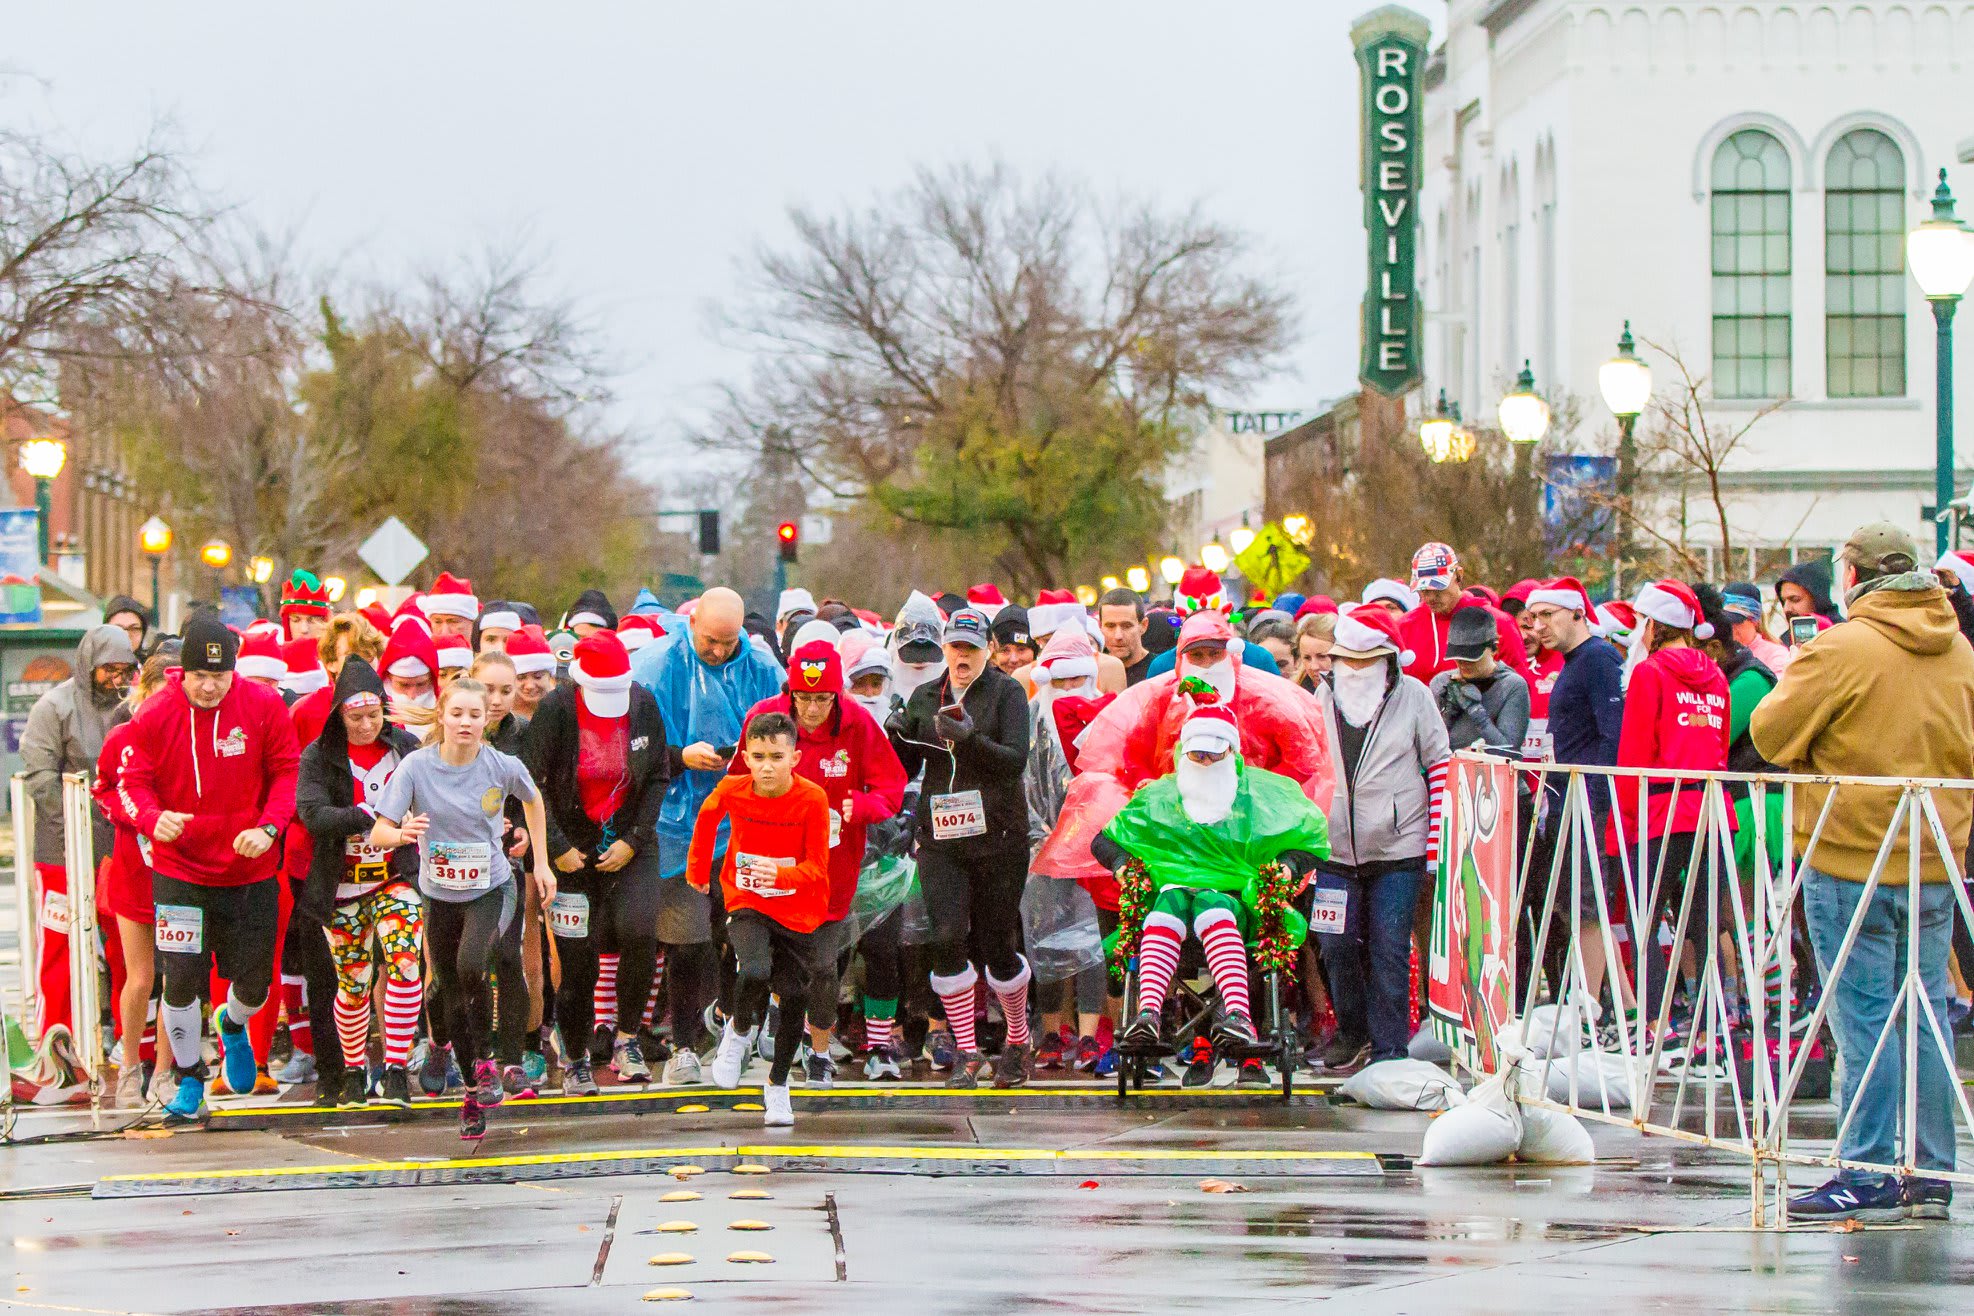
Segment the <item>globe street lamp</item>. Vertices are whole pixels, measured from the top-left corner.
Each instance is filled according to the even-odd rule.
[[[150,558],[153,622],[162,626],[162,619],[159,574],[161,560],[170,550],[173,540],[172,528],[158,516],[153,515],[140,528],[140,549]]]
[[[233,552],[230,545],[224,540],[214,539],[208,541],[201,547],[199,555],[202,562],[212,570],[215,590],[215,602],[222,599],[222,573],[232,560]]]
[[[1233,557],[1239,557],[1254,541],[1256,532],[1249,527],[1247,514],[1243,512],[1241,524],[1229,534],[1229,544]]]
[[[248,570],[249,580],[258,585],[265,585],[271,578],[275,565],[272,559],[264,556],[257,555],[250,558]]]
[[[345,578],[331,575],[323,578],[322,584],[329,598],[332,603],[340,602],[347,589],[347,582]]]
[[[1548,405],[1535,391],[1535,383],[1529,361],[1525,359],[1524,365],[1516,381],[1515,390],[1502,398],[1498,405],[1497,412],[1501,428],[1511,442],[1527,445],[1537,444],[1547,435],[1551,421],[1551,411]]]
[[[1176,586],[1183,577],[1185,566],[1183,560],[1176,556],[1168,554],[1159,560],[1159,575],[1168,586]]]
[[[1126,582],[1131,590],[1141,595],[1148,593],[1150,586],[1150,574],[1146,567],[1135,565],[1127,569],[1126,576]]]
[[[1121,588],[1121,579],[1115,575],[1107,575],[1100,578],[1100,587],[1105,592]]]
[[[1936,323],[1936,555],[1944,554],[1949,548],[1949,506],[1954,496],[1953,390],[1952,383],[1952,321],[1959,301],[1974,278],[1974,237],[1957,217],[1945,170],[1941,168],[1930,219],[1907,235],[1906,258],[1916,282],[1932,308]]]
[[[49,562],[50,554],[52,507],[52,482],[60,473],[66,460],[66,444],[52,437],[25,441],[20,448],[20,458],[23,469],[35,480],[36,500],[38,515],[38,549],[40,561],[45,565]]]
[[[1607,406],[1618,421],[1620,429],[1617,478],[1620,518],[1617,562],[1618,584],[1622,585],[1622,575],[1631,555],[1631,501],[1636,475],[1635,423],[1648,404],[1651,396],[1651,374],[1649,366],[1638,357],[1627,319],[1618,344],[1618,354],[1599,368],[1599,388]]]
[[[1293,541],[1300,545],[1307,546],[1313,540],[1314,528],[1311,518],[1301,513],[1291,513],[1284,516],[1281,523],[1284,531]]]
[[[1200,563],[1215,575],[1219,576],[1225,573],[1230,562],[1230,556],[1226,547],[1216,539],[1200,548]]]

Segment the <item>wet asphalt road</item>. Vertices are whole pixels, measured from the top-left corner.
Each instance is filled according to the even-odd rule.
[[[657,1173],[495,1185],[244,1192],[107,1200],[76,1196],[0,1200],[14,1271],[0,1310],[551,1313],[650,1309],[640,1299],[658,1285],[689,1290],[695,1308],[829,1313],[1055,1311],[1131,1313],[1306,1305],[1331,1298],[1369,1312],[1870,1311],[1964,1310],[1974,1270],[1974,1234],[1963,1223],[1857,1232],[1749,1233],[1746,1170],[1729,1159],[1597,1126],[1598,1167],[1416,1170],[1395,1159],[1416,1154],[1426,1117],[1341,1107],[997,1112],[977,1102],[965,1110],[802,1114],[794,1130],[765,1131],[745,1112],[552,1118],[508,1107],[477,1154],[493,1157],[638,1148],[891,1145],[971,1153],[1009,1149],[1182,1150],[1208,1157],[1251,1149],[1372,1151],[1388,1158],[1353,1175],[1227,1175],[1247,1192],[1206,1194],[1196,1164],[1180,1176],[1127,1160],[1050,1175],[876,1174],[839,1169],[749,1177],[716,1171],[682,1182]],[[464,1150],[447,1121],[392,1125],[347,1116],[333,1127],[24,1145],[0,1151],[0,1190],[92,1185],[107,1175],[455,1158]],[[30,1136],[77,1126],[67,1117],[28,1116],[17,1133]],[[771,1264],[729,1263],[740,1249],[767,1252]],[[653,1255],[686,1251],[690,1264],[656,1268]],[[768,1190],[770,1200],[732,1202],[735,1189]],[[742,1234],[726,1227],[744,1217],[772,1227]],[[655,1232],[669,1220],[695,1225],[689,1233]],[[699,1191],[696,1202],[660,1202],[677,1191]]]

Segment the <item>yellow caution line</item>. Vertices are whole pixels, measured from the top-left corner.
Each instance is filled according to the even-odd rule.
[[[1288,1151],[1284,1150],[1206,1151],[1171,1149],[1069,1149],[828,1145],[794,1146],[772,1144],[725,1148],[645,1149],[428,1160],[404,1160],[105,1176],[102,1182],[130,1182],[293,1177],[321,1174],[355,1174],[603,1163],[666,1158],[802,1157],[838,1160],[1077,1161],[1376,1161],[1375,1154],[1363,1151]]]

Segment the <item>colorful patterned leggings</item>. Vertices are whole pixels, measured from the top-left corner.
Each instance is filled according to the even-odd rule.
[[[405,882],[391,881],[362,896],[338,905],[327,929],[337,982],[335,1014],[345,1065],[361,1068],[366,1062],[374,975],[373,940],[385,972],[381,1016],[384,1064],[401,1066],[406,1063],[418,1020],[423,990],[421,948],[424,920],[423,908],[417,893]]]

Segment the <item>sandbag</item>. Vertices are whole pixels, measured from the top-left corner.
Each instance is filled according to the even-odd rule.
[[[1522,1107],[1523,1133],[1515,1154],[1520,1161],[1545,1164],[1587,1164],[1595,1161],[1595,1148],[1589,1133],[1575,1116],[1538,1107]]]
[[[1589,1051],[1567,1058],[1555,1059],[1548,1063],[1546,1078],[1546,1094],[1551,1101],[1574,1105],[1587,1110],[1607,1110],[1630,1109],[1633,1103],[1629,1057],[1614,1053]],[[1541,1060],[1524,1063],[1542,1064]],[[1572,1093],[1573,1075],[1576,1092]]]
[[[1436,1065],[1446,1065],[1453,1060],[1453,1051],[1434,1034],[1431,1022],[1423,1022],[1408,1044],[1408,1058]]]
[[[1342,1096],[1373,1109],[1391,1110],[1442,1111],[1465,1103],[1466,1097],[1453,1076],[1436,1065],[1413,1059],[1391,1059],[1369,1065],[1348,1078],[1339,1090]]]
[[[1594,1001],[1580,1002],[1574,1000],[1564,1003],[1539,1006],[1530,1010],[1523,1021],[1522,1040],[1529,1053],[1537,1057],[1574,1055],[1583,1049],[1583,1036],[1586,1026],[1594,1026],[1600,1012],[1600,1006]]]
[[[1435,1118],[1427,1130],[1418,1164],[1429,1166],[1474,1166],[1495,1164],[1506,1160],[1521,1145],[1522,1109],[1508,1097],[1506,1086],[1507,1075],[1501,1074],[1487,1080],[1469,1093],[1467,1102]]]

